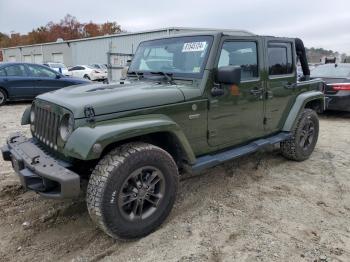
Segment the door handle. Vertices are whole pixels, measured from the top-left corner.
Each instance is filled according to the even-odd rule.
[[[284,88],[289,89],[293,89],[297,87],[297,83],[292,83],[288,82],[288,83],[284,85]]]
[[[214,86],[211,90],[211,95],[214,97],[220,96],[224,95],[225,91],[224,93],[224,89],[218,86]]]

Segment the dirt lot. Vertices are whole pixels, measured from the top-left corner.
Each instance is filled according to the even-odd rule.
[[[7,162],[0,161],[0,261],[171,261],[350,261],[350,182],[349,178],[350,162],[350,115],[327,114],[321,117],[321,133],[315,152],[309,160],[301,163],[287,161],[279,155],[277,151],[270,151],[264,154],[258,153],[235,162],[211,169],[199,176],[186,178],[180,184],[179,196],[171,215],[159,230],[149,236],[137,241],[127,242],[114,241],[95,227],[88,216],[84,199],[73,201],[62,201],[46,200],[31,192],[24,192],[19,185],[18,179]],[[11,133],[20,129],[28,133],[28,129],[20,127],[19,123],[22,112],[27,104],[14,104],[0,108],[0,144],[5,143],[5,138]]]

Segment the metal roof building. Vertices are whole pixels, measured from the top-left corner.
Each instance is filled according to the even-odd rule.
[[[2,49],[4,61],[30,62],[34,63],[57,62],[63,62],[67,66],[71,66],[79,64],[84,64],[99,63],[106,64],[110,63],[107,58],[107,53],[128,54],[133,54],[140,42],[154,38],[182,33],[186,33],[202,31],[211,31],[216,29],[194,28],[172,27],[132,33],[125,33],[74,40],[46,43],[30,45],[5,48]]]
[[[140,42],[151,39],[165,36],[169,36],[181,33],[212,31],[217,29],[195,28],[171,27],[131,33],[123,33],[112,35],[72,40],[21,46],[6,48],[2,49],[3,57],[3,61],[14,62],[28,62],[41,64],[47,62],[61,62],[68,66],[98,63],[103,64],[108,64],[109,68],[114,69],[119,69],[125,66],[126,62],[135,51]],[[223,30],[233,33],[234,32],[247,35],[252,35],[247,31]],[[115,76],[114,79],[119,77]]]

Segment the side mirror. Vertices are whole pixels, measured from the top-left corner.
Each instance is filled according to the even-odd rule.
[[[56,74],[56,79],[60,79],[61,77],[61,75],[60,74]]]
[[[222,67],[219,67],[217,71],[217,74],[216,79],[218,83],[227,84],[232,84],[239,85],[241,81],[241,67],[239,66],[226,66]]]

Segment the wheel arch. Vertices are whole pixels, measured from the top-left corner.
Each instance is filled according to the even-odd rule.
[[[161,148],[169,153],[173,158],[179,168],[182,168],[184,162],[190,163],[191,161],[188,152],[181,146],[181,142],[178,136],[168,131],[159,131],[161,132],[149,133],[144,135],[133,137],[123,140],[112,143],[106,146],[101,154],[101,157],[105,155],[112,150],[117,147],[127,143],[134,142],[142,142],[151,144]]]
[[[323,111],[325,108],[325,101],[324,94],[320,91],[308,91],[298,95],[290,111],[282,129],[282,131],[288,131],[288,132],[292,131],[296,124],[298,119],[304,108],[309,108],[319,112],[319,111]]]
[[[1,86],[0,85],[0,89],[4,91],[7,97],[8,99],[9,97],[9,93],[7,89],[5,87]]]
[[[130,117],[116,120],[109,122],[102,123],[92,127],[87,126],[78,128],[72,133],[65,146],[64,153],[67,156],[83,160],[91,160],[101,158],[105,153],[122,144],[134,141],[139,141],[153,144],[165,150],[172,155],[176,162],[181,162],[184,160],[191,164],[195,163],[195,156],[189,143],[186,137],[179,126],[167,116],[161,115],[147,115],[149,116]],[[96,144],[98,144],[98,150],[96,150]]]

